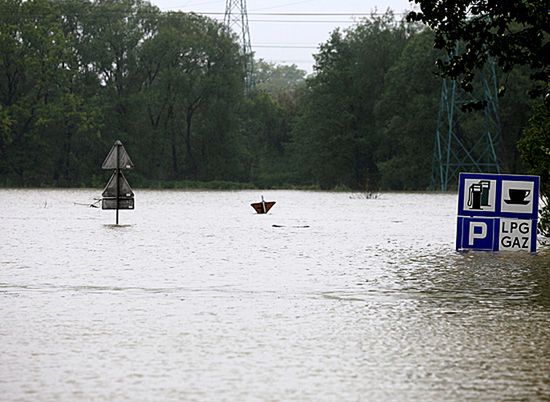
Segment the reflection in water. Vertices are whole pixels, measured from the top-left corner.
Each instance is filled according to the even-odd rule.
[[[404,283],[411,283],[424,293],[435,299],[447,299],[477,303],[500,303],[504,306],[516,304],[532,305],[536,303],[543,307],[550,308],[550,254],[546,249],[536,255],[512,253],[450,253],[444,257],[434,255],[430,256],[409,258],[397,273]]]
[[[248,204],[259,197],[256,192],[136,191],[140,208],[120,215],[124,226],[113,226],[113,214],[74,205],[96,195],[93,190],[0,190],[0,219],[3,224],[0,260],[0,356],[0,391],[6,400],[77,401],[100,400],[331,400],[546,400],[550,394],[550,251],[544,248],[536,255],[509,253],[455,253],[456,196],[437,194],[384,194],[373,200],[342,193],[276,191],[269,194],[278,204],[268,215],[256,215]]]

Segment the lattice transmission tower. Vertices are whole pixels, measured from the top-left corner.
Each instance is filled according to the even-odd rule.
[[[226,6],[224,18],[224,24],[229,30],[234,32],[239,36],[241,47],[241,51],[244,57],[245,79],[245,90],[248,94],[255,87],[253,54],[252,50],[248,20],[246,0],[226,0]]]
[[[474,118],[471,113],[465,113],[461,107],[473,99],[462,90],[456,80],[445,79],[442,84],[440,104],[436,132],[436,137],[433,161],[432,186],[435,190],[448,191],[451,185],[456,185],[458,181],[458,174],[462,172],[485,173],[500,173],[500,167],[497,150],[500,141],[501,127],[498,97],[498,83],[494,61],[489,61],[480,73],[480,81],[482,89],[482,97],[485,102],[485,106],[482,112],[483,128],[479,135],[466,134],[466,128]]]

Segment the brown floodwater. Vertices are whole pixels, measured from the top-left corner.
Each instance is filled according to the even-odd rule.
[[[120,212],[120,226],[114,226],[114,212],[80,206],[100,196],[101,190],[0,190],[0,401],[335,401],[548,400],[550,396],[550,249],[541,248],[538,253],[455,253],[456,194],[384,193],[371,200],[361,194],[294,191],[164,191],[136,190],[136,210]],[[268,215],[257,215],[249,205],[262,197],[277,202]]]

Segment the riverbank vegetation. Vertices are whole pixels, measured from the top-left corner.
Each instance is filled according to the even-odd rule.
[[[498,2],[483,2],[468,0],[459,0],[451,2],[437,2],[426,0],[414,0],[420,7],[419,11],[409,13],[407,20],[424,23],[434,30],[434,47],[445,51],[446,57],[438,59],[437,64],[442,75],[457,80],[465,92],[473,92],[475,75],[489,59],[493,59],[506,76],[512,76],[513,72],[522,71],[523,86],[528,85],[527,94],[531,100],[528,110],[513,110],[522,113],[524,117],[533,114],[528,123],[522,121],[523,134],[518,145],[523,160],[528,166],[530,173],[539,175],[541,179],[541,196],[542,206],[540,211],[539,232],[550,238],[550,68],[549,64],[550,44],[550,2],[542,0]],[[473,110],[483,108],[486,102],[479,98],[469,106]],[[498,92],[503,93],[510,90],[510,86],[505,79]],[[515,96],[527,96],[524,89]],[[456,51],[457,43],[461,43],[462,51]],[[504,114],[512,112],[505,109]]]
[[[122,140],[136,167],[130,180],[134,186],[171,187],[215,186],[273,188],[289,187],[346,188],[355,191],[430,189],[434,138],[442,83],[434,63],[444,53],[432,47],[437,33],[418,22],[399,21],[391,12],[366,18],[347,30],[334,30],[317,51],[313,75],[308,75],[294,66],[277,65],[256,59],[256,88],[245,96],[241,54],[237,38],[216,21],[204,16],[178,12],[164,12],[142,0],[28,0],[0,0],[0,186],[103,186],[108,175],[99,167],[116,138]],[[534,101],[527,94],[532,82],[530,66],[498,72],[508,91],[500,98],[502,138],[498,151],[504,172],[523,172],[526,168],[516,145],[528,123]],[[481,112],[474,112],[460,130],[464,142],[473,141],[484,125]]]

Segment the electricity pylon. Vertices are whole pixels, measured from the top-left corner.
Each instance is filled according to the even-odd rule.
[[[239,36],[242,54],[244,58],[245,80],[245,90],[248,94],[253,89],[255,84],[254,79],[254,71],[253,54],[251,45],[247,11],[246,0],[226,0],[226,6],[224,18],[224,25],[231,31],[235,32]]]
[[[461,171],[477,173],[500,173],[500,167],[496,150],[500,140],[501,125],[500,121],[496,70],[494,62],[489,61],[480,73],[480,77],[485,105],[483,112],[483,131],[476,136],[465,135],[462,122],[473,118],[471,114],[464,113],[461,107],[467,102],[471,101],[455,80],[444,79],[442,84],[440,105],[439,109],[433,162],[432,187],[436,190],[447,191],[450,186],[458,183],[458,175]]]

